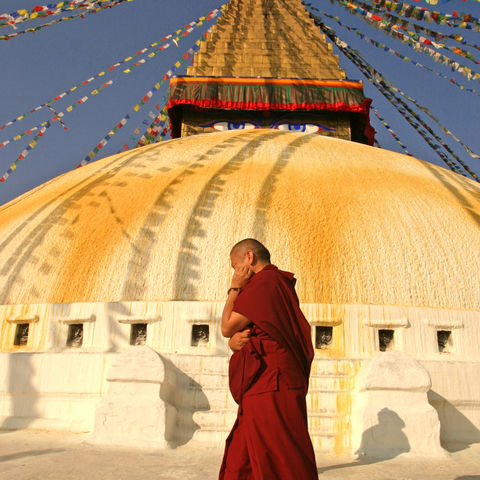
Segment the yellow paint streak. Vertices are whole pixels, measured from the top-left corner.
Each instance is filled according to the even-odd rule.
[[[361,362],[353,361],[343,361],[341,371],[336,370],[343,375],[338,378],[338,390],[340,390],[336,397],[336,405],[337,413],[334,424],[335,441],[334,446],[334,454],[339,455],[350,453],[352,428],[351,422],[352,404],[352,391],[354,387],[356,377],[360,368]]]
[[[147,147],[99,161],[59,177],[0,208],[0,238],[12,238],[3,249],[0,270],[8,259],[18,263],[0,278],[0,290],[9,291],[0,303],[40,304],[49,303],[171,300],[174,290],[177,300],[223,300],[229,276],[228,253],[233,241],[259,233],[279,267],[296,273],[300,301],[321,304],[374,304],[479,310],[480,250],[470,248],[478,243],[479,227],[476,219],[480,214],[480,187],[474,182],[411,157],[327,137],[257,130],[243,132],[224,132],[179,139]],[[348,342],[340,325],[330,353],[318,352],[328,358],[341,357]],[[187,176],[180,178],[162,200],[158,193],[179,175],[184,167],[197,161]],[[152,243],[141,239],[147,218],[146,237],[152,235]],[[126,289],[127,281],[141,277],[138,284]],[[259,201],[260,185],[266,186]],[[49,214],[63,204],[54,216]],[[47,224],[44,235],[36,240]],[[138,274],[131,274],[137,264]]]

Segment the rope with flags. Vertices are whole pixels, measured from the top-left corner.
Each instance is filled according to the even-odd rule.
[[[451,69],[460,73],[470,81],[474,81],[480,79],[480,73],[472,71],[472,69],[453,60],[445,55],[441,54],[428,46],[424,45],[398,30],[392,28],[388,22],[383,22],[382,17],[377,16],[363,8],[354,0],[347,1],[345,0],[338,0],[338,3],[345,8],[351,13],[360,17],[365,20],[368,24],[373,26],[377,29],[389,34],[394,38],[400,39],[405,44],[417,51],[422,51],[432,58],[435,62],[440,63],[451,68]]]
[[[402,54],[396,50],[388,46],[369,37],[361,32],[357,28],[349,26],[340,21],[339,17],[331,15],[315,7],[310,3],[303,3],[312,10],[318,12],[322,15],[333,20],[342,27],[352,32],[367,43],[387,53],[410,63],[411,63],[417,67],[424,69],[437,76],[446,80],[450,83],[463,90],[478,96],[480,95],[476,90],[464,86],[455,81],[455,79],[436,71],[421,63]]]
[[[184,27],[171,34],[168,34],[159,41],[155,42],[118,62],[114,64],[107,69],[100,72],[77,84],[65,91],[57,95],[47,102],[43,103],[0,126],[0,130],[5,128],[44,108],[49,106],[76,91],[77,89],[86,85],[114,70],[120,66],[128,63],[135,57],[145,53],[152,48],[159,47],[156,51],[150,53],[147,58],[151,58],[161,51],[165,50],[172,45],[167,41],[171,40],[177,44],[179,40],[191,33],[194,29],[202,25],[206,21],[213,19],[220,13],[222,6],[191,22]],[[128,73],[142,63],[146,63],[147,59],[141,59],[135,63],[131,69],[124,70],[124,73]],[[163,46],[159,44],[163,42]]]
[[[320,28],[337,46],[340,50],[364,75],[400,113],[410,125],[416,129],[416,130],[426,142],[444,162],[451,170],[464,175],[460,167],[439,150],[439,145],[435,144],[432,139],[421,127],[422,127],[429,133],[458,161],[465,171],[478,181],[477,175],[457,156],[450,149],[433,131],[429,126],[425,124],[415,112],[399,97],[393,92],[383,80],[384,77],[366,62],[359,52],[349,47],[347,43],[341,40],[333,29],[324,24],[319,17],[311,14]]]
[[[83,104],[90,98],[87,94],[74,103],[66,107],[65,111],[57,113],[49,120],[45,121],[38,125],[1,143],[0,148],[6,145],[12,141],[19,140],[28,134],[40,129],[39,133],[32,141],[27,148],[16,160],[2,178],[3,183],[16,168],[19,162],[24,159],[36,144],[38,139],[44,135],[46,129],[50,127],[51,122],[61,122],[66,113],[72,112],[78,105]],[[199,39],[182,57],[163,77],[161,81],[154,85],[133,108],[136,113],[152,97],[153,92],[157,91],[164,82],[173,75],[185,60],[198,50],[201,42]],[[190,34],[195,28],[200,26],[216,17],[222,10],[223,7],[214,10],[196,20],[191,22],[185,27],[176,31],[175,34],[166,35],[162,41],[170,39],[178,46],[178,41]],[[117,133],[127,123],[130,118],[130,114],[126,114],[115,126],[92,150],[82,162],[78,166],[82,166],[87,158],[92,159],[99,150],[103,148],[113,135]],[[75,86],[46,103],[30,111],[31,112],[37,111],[42,107],[46,107],[50,108],[51,103],[62,98],[76,90],[79,86]],[[105,88],[113,84],[113,80],[110,80],[90,92],[90,95],[96,95]],[[144,58],[127,68],[123,73],[129,73],[140,65],[145,63],[148,60]],[[148,55],[148,59],[152,58],[158,53],[169,47],[170,43],[166,43]],[[81,86],[88,84],[96,78],[103,76],[107,72],[103,71],[96,75],[79,84]],[[130,56],[122,61],[115,64],[108,70],[111,71],[131,60],[134,56]],[[0,127],[0,130],[24,118],[24,114]],[[136,53],[135,56],[146,52],[148,47]],[[158,41],[150,46],[159,46]],[[210,30],[204,34],[204,38]]]
[[[66,21],[70,20],[81,17],[80,18],[84,19],[86,14],[94,14],[106,9],[109,9],[122,3],[127,2],[131,2],[135,0],[114,0],[105,5],[98,6],[85,12],[60,18],[35,27],[28,28],[24,30],[16,32],[6,35],[0,35],[0,40],[9,40],[12,38],[29,33],[34,33],[46,27]],[[16,29],[15,23],[11,26]],[[0,24],[0,26],[6,26],[1,24]],[[9,25],[9,22],[5,23]]]
[[[411,18],[418,20],[422,20],[428,23],[434,22],[440,25],[447,25],[451,27],[458,27],[470,30],[479,31],[480,23],[479,19],[469,14],[459,13],[455,11],[450,14],[444,14],[438,11],[434,11],[421,7],[417,7],[404,3],[397,2],[393,0],[369,0],[373,7],[370,7],[364,4],[367,9],[371,9],[383,11],[393,11],[404,17]],[[349,0],[355,2],[357,0]]]
[[[40,130],[38,133],[28,145],[21,153],[0,179],[0,182],[5,182],[8,177],[15,171],[19,162],[27,157],[27,156],[33,149],[37,144],[39,139],[43,137],[47,129],[52,125],[48,121]]]
[[[141,99],[132,109],[137,112],[151,99],[155,92],[159,90],[162,85],[175,74],[185,60],[199,50],[202,39],[196,42],[194,46],[189,49],[163,76],[161,80],[154,85]],[[124,127],[130,118],[130,114],[128,112],[116,125],[113,129],[108,132],[100,141],[86,156],[77,166],[77,168],[81,167],[89,163],[95,156],[109,141],[119,130]],[[212,27],[204,35],[204,39],[212,31]]]

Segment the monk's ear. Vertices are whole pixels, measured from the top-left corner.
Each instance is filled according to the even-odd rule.
[[[250,250],[246,252],[247,260],[247,261],[249,265],[253,265],[256,263],[256,259],[255,254],[251,251]]]

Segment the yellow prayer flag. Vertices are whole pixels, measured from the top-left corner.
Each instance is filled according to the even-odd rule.
[[[178,60],[175,64],[175,67],[178,68],[182,65],[181,64]]]
[[[22,115],[16,118],[18,119],[15,120],[21,120],[25,117]]]
[[[124,61],[126,62],[131,60],[133,58],[131,56],[126,58],[125,59]]]
[[[99,77],[105,75],[105,72],[100,72],[98,75]]]
[[[32,141],[29,145],[32,149],[36,144],[37,142],[36,141]]]
[[[150,58],[154,57],[155,55],[155,53],[151,53],[147,56]]]
[[[16,141],[20,140],[22,138],[20,137],[22,136],[18,135],[14,137],[13,140]]]
[[[73,106],[69,105],[71,106],[69,106],[65,109],[69,112],[71,112],[73,110]]]
[[[91,152],[87,155],[91,158],[93,158],[95,154],[94,153],[93,151]]]
[[[11,169],[12,171],[16,169],[17,167],[17,165],[13,164],[11,167]]]
[[[161,83],[156,83],[155,86],[156,89],[159,89],[161,85],[159,84]]]
[[[73,91],[77,89],[79,87],[75,86],[71,88],[70,91]]]
[[[92,91],[91,94],[94,95],[98,94],[98,90],[96,89]]]
[[[33,19],[37,18],[38,17],[38,13],[36,12],[35,12],[31,14],[30,18]]]
[[[122,72],[124,73],[130,73],[131,71],[128,67],[127,69]]]
[[[22,10],[18,10],[18,14],[21,15],[27,15],[28,13],[28,11],[24,9],[20,9]]]
[[[141,107],[140,108],[140,104],[139,106],[138,104],[134,106],[134,110],[137,112],[139,111]]]

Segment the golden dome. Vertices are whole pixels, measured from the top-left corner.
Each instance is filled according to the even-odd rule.
[[[61,176],[0,207],[0,304],[176,300],[224,300],[231,275],[228,254],[232,244],[245,237],[259,238],[271,251],[274,264],[296,273],[301,302],[424,306],[461,309],[480,309],[480,187],[473,181],[415,158],[346,141],[320,136],[270,130],[252,130],[218,133],[181,138],[112,156]]]

